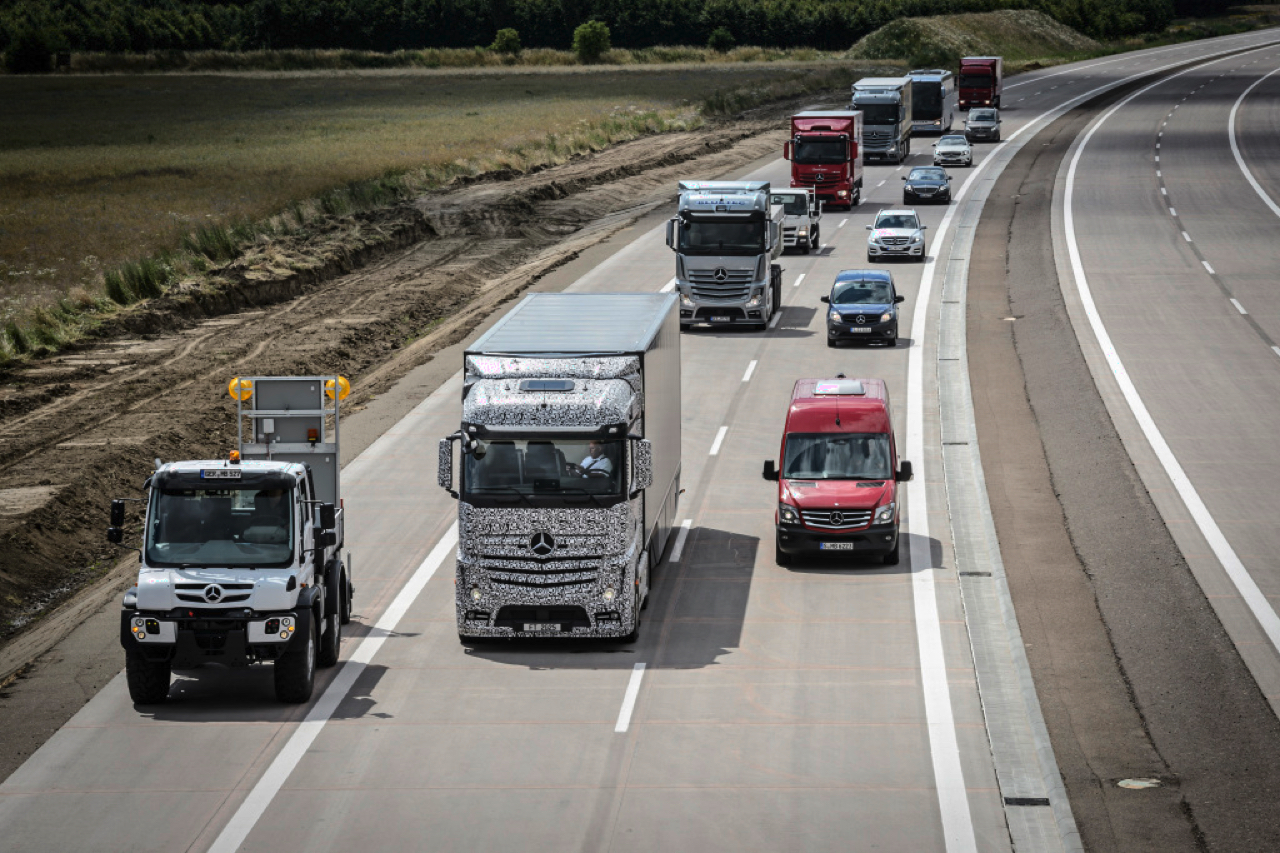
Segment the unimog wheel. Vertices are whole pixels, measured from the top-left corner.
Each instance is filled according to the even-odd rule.
[[[330,608],[327,601],[333,600],[333,612],[324,617],[318,655],[318,666],[322,668],[333,667],[339,661],[342,626],[340,612],[344,595],[343,587],[344,581],[343,573],[340,567],[331,572],[332,585],[326,589],[326,609]]]
[[[138,705],[150,705],[163,703],[167,700],[171,678],[171,667],[168,661],[157,662],[148,660],[139,650],[126,650],[126,677],[131,700]]]
[[[317,654],[317,627],[309,610],[303,610],[297,614],[297,628],[284,653],[274,663],[274,680],[277,699],[282,702],[296,704],[308,702],[313,694]]]

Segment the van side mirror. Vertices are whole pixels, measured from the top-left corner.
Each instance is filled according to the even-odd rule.
[[[336,529],[336,508],[334,504],[330,503],[321,503],[319,506],[319,525],[322,530],[329,531]]]
[[[905,182],[907,179],[907,177],[902,175],[901,180]]]
[[[894,300],[894,304],[899,304],[905,301],[905,296],[901,295],[895,295]]]
[[[108,542],[118,545],[122,544],[123,540],[123,530],[119,527],[113,526],[108,528],[107,533]]]
[[[636,497],[642,491],[651,487],[653,483],[653,467],[652,444],[648,439],[633,439],[632,453],[633,471],[633,490],[630,497]]]
[[[123,526],[125,515],[125,501],[117,499],[111,501],[110,508],[110,526],[114,528],[119,528]]]
[[[913,477],[912,463],[909,461],[901,461],[899,469],[894,478],[896,482],[903,482],[910,481]]]
[[[779,473],[775,466],[774,460],[766,460],[763,465],[762,475],[763,479],[770,481],[775,481],[779,480]]]
[[[449,493],[452,497],[457,498],[458,494],[453,488],[453,441],[461,437],[457,432],[452,436],[439,440],[438,459],[438,484]]]
[[[870,231],[873,230],[873,226],[869,224],[865,226],[866,230]]]
[[[666,227],[666,245],[670,248],[674,249],[675,245],[674,234],[675,219],[667,220]]]
[[[825,295],[819,298],[821,302],[826,304],[830,304],[830,297]]]

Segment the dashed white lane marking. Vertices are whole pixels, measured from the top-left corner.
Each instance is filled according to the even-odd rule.
[[[633,668],[620,711],[615,728],[615,733],[625,733],[628,729],[643,675],[646,667],[646,663],[636,663]]]
[[[773,318],[769,321],[768,326],[769,329],[774,329],[777,325],[781,318],[782,314],[781,309],[774,314]]]
[[[1156,162],[1160,162],[1160,156],[1158,155],[1156,155],[1154,159],[1155,161]]]
[[[672,278],[659,290],[663,293],[670,292],[673,290],[676,283],[676,278]]]
[[[1177,215],[1176,210],[1172,205],[1169,209],[1170,215],[1176,217]]]
[[[876,188],[880,188],[879,187],[884,185],[887,181],[883,180],[878,184],[877,183]]]
[[[685,544],[691,528],[691,519],[685,519],[681,523],[677,536],[670,555],[668,559],[668,563],[676,563],[680,561]]]
[[[1156,149],[1159,150],[1161,146],[1161,143],[1157,142],[1159,143],[1156,143]]]
[[[1238,300],[1234,298],[1229,299],[1233,305],[1238,311],[1242,315],[1248,315],[1248,312]]]
[[[1216,274],[1212,266],[1206,261],[1202,260],[1201,263],[1210,274]]]
[[[1272,346],[1271,349],[1275,352],[1277,356],[1280,356],[1280,346]]]
[[[727,425],[722,425],[719,429],[711,447],[709,455],[713,456],[718,455],[721,445],[728,429]]]
[[[1189,234],[1185,230],[1181,232],[1181,233],[1185,241],[1190,243],[1193,242]]]
[[[1161,170],[1156,170],[1156,175],[1158,178],[1162,177],[1162,173]]]
[[[1160,190],[1162,195],[1167,196],[1167,189],[1161,186]]]
[[[1018,101],[1024,101],[1025,99],[1025,97],[1021,98],[1019,98]]]
[[[793,285],[795,287],[799,287],[807,274],[802,273],[798,276]]]
[[[296,729],[209,849],[211,853],[235,853],[240,847],[335,711],[385,641],[392,636],[397,625],[442,563],[454,555],[458,539],[458,526],[456,521],[443,536],[384,612],[368,635],[364,638]]]
[[[749,381],[757,365],[758,360],[752,360],[749,364],[743,376],[742,381],[744,383]]]
[[[849,220],[847,218],[843,219],[842,219],[837,227],[842,228],[846,225]]]

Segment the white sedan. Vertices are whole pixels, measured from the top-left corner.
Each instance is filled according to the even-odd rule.
[[[934,146],[933,165],[938,166],[946,166],[950,165],[968,167],[972,166],[972,147],[964,135],[943,135]]]

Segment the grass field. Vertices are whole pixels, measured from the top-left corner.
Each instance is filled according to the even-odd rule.
[[[423,186],[458,174],[564,158],[577,151],[698,120],[697,104],[723,90],[752,91],[849,65],[773,63],[572,68],[475,69],[467,71],[402,70],[223,74],[151,74],[0,77],[0,99],[7,107],[0,130],[0,326],[78,290],[81,304],[102,291],[102,273],[120,264],[178,248],[180,237],[206,225],[261,219],[333,188],[394,174],[415,173]]]

